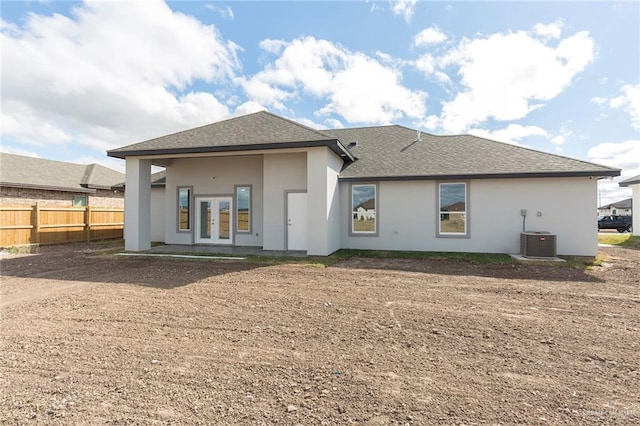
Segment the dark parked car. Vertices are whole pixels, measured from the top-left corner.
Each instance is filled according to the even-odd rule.
[[[620,216],[612,215],[610,216],[603,216],[598,219],[598,230],[605,229],[615,229],[621,233],[626,231],[631,232],[632,228],[632,216]]]

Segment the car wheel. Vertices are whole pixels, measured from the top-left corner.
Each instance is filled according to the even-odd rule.
[[[624,228],[619,228],[616,230],[620,233],[622,233],[626,231],[626,229]]]
[[[629,225],[626,229],[627,232],[631,233],[632,231],[632,225]]]

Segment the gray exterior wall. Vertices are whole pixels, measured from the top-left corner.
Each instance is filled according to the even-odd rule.
[[[156,242],[165,242],[165,191],[164,187],[151,187],[151,241]]]
[[[468,224],[470,231],[470,238],[436,238],[437,216],[436,181],[413,181],[379,182],[379,189],[377,211],[379,236],[349,236],[350,214],[349,182],[340,182],[342,219],[341,230],[343,248],[389,250],[505,253],[516,253],[520,252],[519,239],[523,223],[520,209],[527,209],[526,231],[547,231],[557,234],[557,253],[561,255],[595,256],[597,252],[597,228],[595,219],[597,179],[585,178],[547,178],[543,179],[493,179],[469,181],[469,211]]]
[[[264,154],[264,206],[263,227],[264,231],[263,246],[265,250],[286,250],[285,231],[286,218],[285,205],[285,191],[305,191],[307,187],[307,152],[276,154]],[[261,216],[256,216],[257,221]]]
[[[236,185],[252,185],[252,213],[253,217],[251,234],[234,233],[234,244],[241,246],[263,246],[262,223],[261,218],[263,214],[263,164],[261,155],[245,156],[186,158],[172,160],[171,164],[166,169],[165,204],[165,242],[169,244],[194,244],[193,236],[195,220],[195,198],[199,196],[232,195],[235,209],[235,203],[234,190]],[[191,214],[192,228],[190,232],[177,232],[177,187],[192,187]]]

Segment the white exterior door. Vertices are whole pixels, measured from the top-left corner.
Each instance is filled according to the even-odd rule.
[[[287,250],[307,250],[307,193],[287,193]]]
[[[196,243],[207,244],[232,244],[233,218],[232,197],[196,197]]]

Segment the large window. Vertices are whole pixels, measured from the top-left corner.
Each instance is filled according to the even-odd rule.
[[[190,231],[191,227],[191,187],[178,187],[178,231]]]
[[[377,235],[378,231],[377,225],[378,221],[377,212],[377,186],[374,184],[355,184],[351,186],[351,235]]]
[[[236,186],[236,231],[240,233],[251,233],[251,185],[246,185],[244,186]]]
[[[438,226],[438,236],[444,237],[449,236],[460,236],[465,237],[469,236],[468,215],[468,203],[467,199],[468,185],[464,182],[456,182],[452,183],[438,183],[438,211],[439,215]]]

